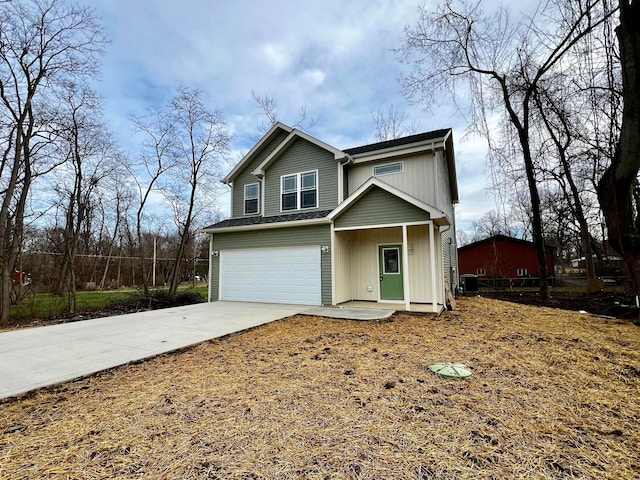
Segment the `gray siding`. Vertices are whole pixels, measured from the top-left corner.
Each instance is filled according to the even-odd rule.
[[[261,248],[295,246],[331,245],[331,232],[329,224],[304,227],[277,228],[239,232],[215,233],[213,240],[213,249],[218,251],[231,249]],[[321,262],[322,303],[330,306],[332,293],[331,280],[331,253],[321,253]],[[212,300],[218,300],[219,280],[219,258],[212,258],[212,276],[211,280]]]
[[[236,177],[233,181],[232,196],[231,205],[232,203],[231,218],[244,217],[244,185],[258,182],[257,178],[251,174],[266,158],[270,154],[274,151],[277,146],[281,144],[289,134],[283,130],[256,155],[256,156]],[[261,210],[261,203],[258,208]]]
[[[362,198],[340,215],[334,222],[336,228],[388,224],[395,224],[403,222],[413,222],[429,220],[430,214],[381,189],[376,187],[369,192]]]
[[[211,271],[211,275],[210,284],[209,288],[211,289],[210,294],[211,301],[215,301],[219,300],[219,273],[220,261],[219,257],[213,257],[210,259],[211,265],[210,264]]]
[[[265,216],[270,216],[296,212],[300,210],[281,212],[280,185],[280,176],[314,170],[318,170],[318,201],[319,205],[317,209],[307,209],[303,211],[326,210],[336,208],[338,201],[338,176],[337,163],[333,154],[314,144],[298,137],[287,149],[267,170],[265,176],[266,181]]]

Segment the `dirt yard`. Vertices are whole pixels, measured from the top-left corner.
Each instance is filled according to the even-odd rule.
[[[522,305],[484,298],[461,298],[458,310],[438,317],[400,315],[388,323],[360,322],[297,316],[183,351],[121,368],[0,404],[0,479],[62,478],[67,479],[482,479],[539,478],[640,479],[640,328],[626,321],[606,319],[560,310]],[[438,362],[464,362],[474,373],[468,380],[445,380],[428,371],[428,365]]]

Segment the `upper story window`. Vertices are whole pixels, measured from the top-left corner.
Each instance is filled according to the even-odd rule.
[[[316,208],[318,204],[317,170],[289,175],[281,176],[281,211],[311,208]]]
[[[478,268],[477,271],[477,276],[486,276],[486,270],[483,268]]]
[[[245,215],[258,213],[259,184],[255,183],[253,184],[249,184],[244,186],[244,213]]]
[[[524,277],[528,275],[528,272],[526,268],[518,268],[516,272],[518,277]]]
[[[400,173],[404,172],[404,166],[403,162],[395,162],[393,163],[385,164],[381,165],[377,165],[373,167],[373,176],[380,176],[389,174]]]

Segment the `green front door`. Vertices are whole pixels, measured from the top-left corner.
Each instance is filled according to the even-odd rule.
[[[380,300],[404,300],[401,248],[401,245],[391,245],[389,246],[379,246],[379,253],[380,289]]]

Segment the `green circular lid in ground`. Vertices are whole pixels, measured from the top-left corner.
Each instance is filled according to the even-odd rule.
[[[428,368],[435,373],[445,378],[451,378],[458,379],[471,377],[472,373],[466,365],[454,363],[439,363],[432,365]]]

